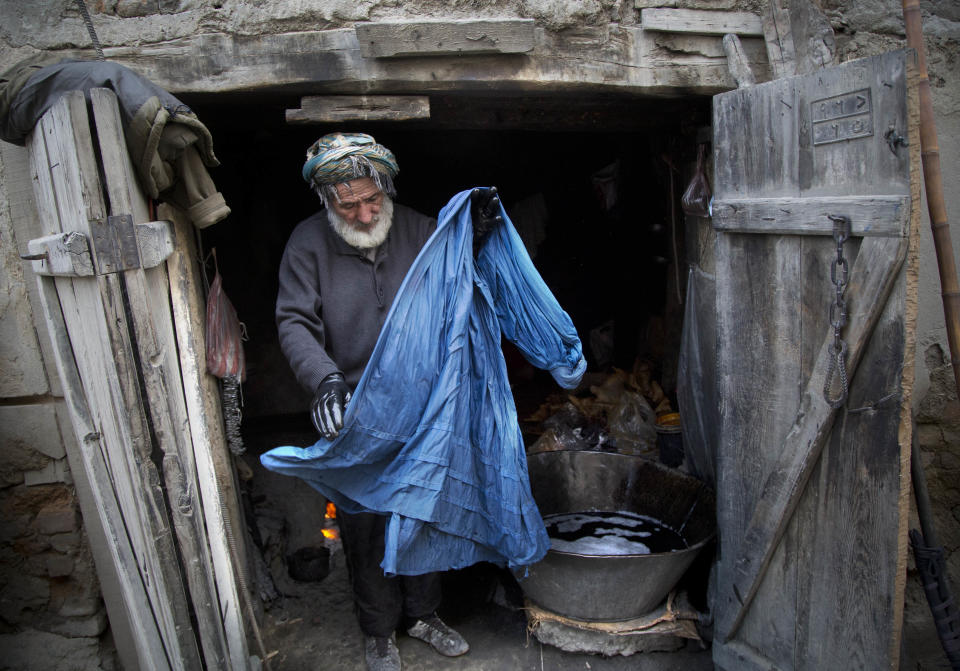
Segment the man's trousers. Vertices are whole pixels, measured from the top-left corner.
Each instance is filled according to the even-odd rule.
[[[387,637],[400,626],[409,626],[417,619],[430,615],[439,608],[441,597],[440,573],[432,573],[423,575],[386,577],[380,565],[384,555],[386,516],[370,513],[348,514],[338,510],[337,519],[354,598],[355,611],[361,629],[365,636]]]

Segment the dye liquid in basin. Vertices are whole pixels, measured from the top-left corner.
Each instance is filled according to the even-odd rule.
[[[670,552],[687,548],[687,544],[680,534],[656,520],[636,513],[622,511],[616,512],[593,511],[564,513],[543,516],[552,550],[587,555],[628,555]]]

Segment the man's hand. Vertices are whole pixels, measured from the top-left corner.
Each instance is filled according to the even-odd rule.
[[[473,249],[475,258],[489,235],[496,226],[502,224],[503,220],[500,214],[500,201],[496,186],[487,188],[474,188],[470,195],[471,203],[471,214],[474,230]]]
[[[312,403],[311,418],[316,429],[325,439],[332,440],[337,436],[343,425],[344,408],[351,398],[351,392],[341,373],[333,373],[324,378],[318,386]]]

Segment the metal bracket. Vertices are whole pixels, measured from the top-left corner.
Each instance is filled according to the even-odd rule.
[[[137,268],[153,268],[167,259],[174,250],[172,229],[168,221],[155,221],[133,224],[132,215],[117,215],[90,222],[91,232],[90,238],[78,231],[67,232],[30,240],[27,246],[29,253],[20,258],[32,261],[32,270],[39,275],[68,276],[85,276],[102,275]]]
[[[884,136],[891,151],[896,155],[899,147],[900,146],[909,146],[907,139],[900,135],[894,127],[890,126]]]
[[[123,214],[108,216],[105,220],[101,219],[91,220],[90,225],[94,260],[98,275],[109,274],[140,267],[140,257],[132,215]]]

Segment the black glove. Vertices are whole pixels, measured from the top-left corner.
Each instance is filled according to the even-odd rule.
[[[316,429],[324,438],[331,440],[336,437],[343,425],[344,408],[352,396],[350,389],[345,382],[342,373],[333,373],[324,378],[318,386],[311,407],[311,419]]]
[[[496,226],[502,224],[503,220],[500,214],[500,201],[496,186],[487,188],[474,188],[470,195],[471,203],[471,214],[474,231],[473,252],[476,257],[489,235]]]

